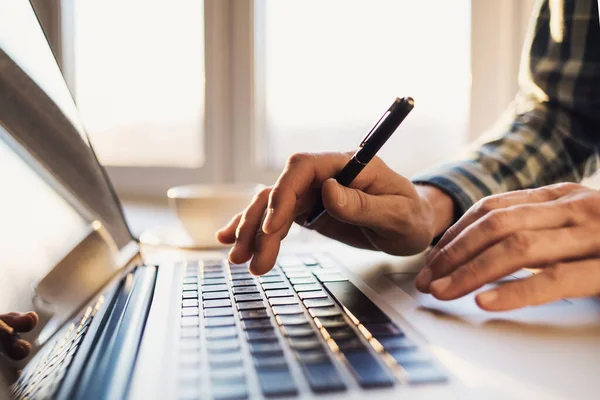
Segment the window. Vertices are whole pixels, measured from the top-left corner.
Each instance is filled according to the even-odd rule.
[[[204,74],[204,8],[202,0],[182,1],[108,0],[98,1],[70,0],[64,7],[72,7],[72,80],[75,98],[88,131],[101,161],[107,165],[126,166],[168,166],[197,168],[203,164]]]
[[[413,96],[416,102],[415,109],[380,153],[391,167],[404,174],[410,174],[435,162],[460,148],[467,141],[469,110],[470,73],[470,0],[445,1],[380,0],[362,1],[332,0],[296,0],[292,1],[257,1],[255,13],[264,13],[264,23],[254,26],[263,42],[254,45],[263,58],[264,71],[256,71],[262,75],[264,95],[264,134],[259,145],[267,149],[263,163],[280,170],[289,155],[297,151],[319,151],[352,150],[396,97]]]
[[[62,66],[97,150],[120,194],[163,197],[168,186],[189,182],[244,181],[274,182],[289,154],[299,151],[352,150],[396,96],[414,96],[417,107],[381,152],[382,158],[400,173],[408,176],[455,153],[462,145],[491,124],[515,94],[517,66],[532,0],[508,0],[496,3],[485,0],[368,0],[179,0],[175,1],[109,0],[97,2],[62,0]]]

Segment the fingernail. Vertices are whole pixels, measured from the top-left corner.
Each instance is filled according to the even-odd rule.
[[[347,199],[346,198],[346,194],[344,188],[342,188],[342,186],[338,184],[337,187],[337,202],[339,206],[345,206],[346,204]]]
[[[431,289],[439,293],[439,292],[443,292],[447,290],[450,286],[452,283],[452,277],[450,276],[446,276],[446,277],[436,280],[430,284]]]
[[[493,303],[498,297],[498,293],[495,289],[490,291],[484,292],[477,295],[476,298],[479,303],[483,305],[489,305]]]
[[[274,208],[268,208],[264,222],[262,228],[263,232],[268,233],[269,229],[271,227],[274,214]]]
[[[424,287],[428,286],[430,284],[432,277],[432,271],[430,268],[426,267],[420,271],[416,278],[416,282],[417,286]]]

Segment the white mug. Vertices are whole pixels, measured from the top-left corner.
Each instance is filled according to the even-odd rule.
[[[264,186],[256,183],[236,183],[232,184],[193,184],[174,187],[168,190],[169,204],[176,214],[186,231],[197,247],[212,247],[219,246],[215,236],[216,231],[230,221],[233,216],[247,207],[253,198]]]

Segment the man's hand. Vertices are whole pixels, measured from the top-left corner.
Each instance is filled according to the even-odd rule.
[[[600,192],[567,182],[538,189],[513,192],[489,197],[476,204],[453,226],[448,230],[428,257],[426,266],[417,277],[416,285],[419,290],[432,293],[438,299],[449,300],[458,298],[522,268],[543,268],[540,272],[531,277],[504,284],[497,288],[478,294],[476,300],[481,308],[492,311],[507,310],[550,302],[563,298],[590,296],[600,294]]]
[[[25,340],[19,337],[19,333],[28,332],[35,328],[39,318],[35,312],[21,313],[12,312],[7,314],[0,314],[0,344],[3,351],[10,357],[17,360],[25,358],[31,350],[31,344]]]
[[[274,186],[266,189],[257,195],[245,211],[237,215],[217,233],[218,240],[225,244],[234,244],[229,256],[231,263],[243,263],[252,258],[250,270],[253,274],[259,275],[268,272],[274,265],[280,246],[294,221],[302,224],[320,192],[328,215],[323,216],[311,227],[322,234],[356,247],[384,251],[391,254],[402,255],[414,254],[424,250],[436,234],[443,231],[452,221],[453,204],[451,199],[433,187],[415,187],[410,181],[394,172],[378,158],[373,159],[352,183],[351,188],[342,187],[331,177],[341,170],[351,157],[352,153],[328,153],[324,154],[297,154],[290,157],[286,167]]]

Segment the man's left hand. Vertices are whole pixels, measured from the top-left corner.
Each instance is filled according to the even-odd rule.
[[[429,292],[442,301],[455,299],[523,268],[540,268],[541,272],[530,277],[503,284],[496,288],[477,294],[476,301],[481,308],[492,311],[502,311],[550,302],[564,298],[592,296],[600,294],[600,192],[577,184],[567,183],[543,187],[539,189],[519,191],[487,197],[475,205],[453,226],[447,231],[428,257],[426,266],[417,277],[416,284],[420,291]]]

